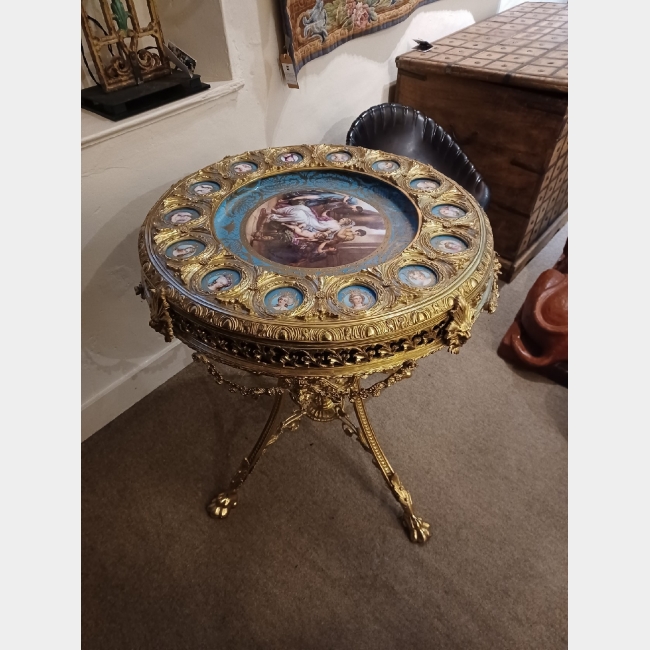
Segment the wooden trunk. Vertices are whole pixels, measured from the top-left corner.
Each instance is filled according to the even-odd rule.
[[[568,194],[567,79],[567,6],[553,3],[525,3],[517,7],[438,41],[428,52],[411,52],[397,58],[398,73],[395,102],[416,108],[439,123],[458,143],[489,185],[492,195],[487,211],[494,232],[495,246],[503,265],[503,278],[509,282],[567,221]]]

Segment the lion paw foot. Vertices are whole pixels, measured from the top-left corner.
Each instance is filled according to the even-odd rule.
[[[415,543],[424,543],[431,537],[430,525],[422,520],[421,518],[414,515],[405,513],[403,517],[402,522],[408,534],[411,541]]]
[[[212,517],[217,518],[225,518],[237,504],[237,495],[235,492],[229,493],[224,492],[217,495],[210,503],[207,507],[208,514]]]

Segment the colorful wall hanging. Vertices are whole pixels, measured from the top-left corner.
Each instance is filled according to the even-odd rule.
[[[404,20],[418,8],[437,0],[281,0],[283,20],[287,48],[297,73],[304,64],[311,60],[328,53],[346,41],[390,27]]]

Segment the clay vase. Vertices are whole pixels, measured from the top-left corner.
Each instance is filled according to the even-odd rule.
[[[498,350],[499,356],[520,367],[538,372],[564,385],[568,385],[568,276],[554,268],[543,272],[531,287],[523,305],[501,343]]]

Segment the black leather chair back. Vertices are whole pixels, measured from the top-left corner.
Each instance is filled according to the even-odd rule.
[[[346,144],[376,149],[405,156],[431,165],[456,182],[473,195],[484,210],[488,205],[490,194],[488,186],[456,142],[438,125],[430,118],[413,108],[397,104],[385,103],[366,110],[353,122],[347,135]]]

